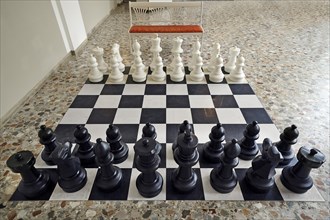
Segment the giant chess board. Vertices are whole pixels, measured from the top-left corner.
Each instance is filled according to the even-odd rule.
[[[260,146],[265,137],[278,142],[280,133],[258,99],[248,82],[232,83],[225,78],[223,82],[216,84],[210,82],[207,74],[202,82],[195,82],[190,79],[188,69],[185,68],[186,73],[184,81],[177,83],[172,82],[168,74],[166,81],[156,82],[151,79],[150,70],[146,81],[141,83],[134,82],[129,72],[130,67],[126,67],[123,81],[119,83],[111,83],[106,74],[103,81],[98,83],[91,83],[88,79],[55,129],[58,141],[63,142],[69,140],[74,142],[73,132],[77,124],[85,125],[92,137],[93,143],[98,138],[106,139],[106,131],[110,123],[116,125],[120,130],[124,140],[129,146],[129,156],[124,162],[115,165],[122,169],[123,175],[121,186],[116,191],[107,193],[99,190],[93,183],[98,170],[97,165],[86,168],[88,177],[87,184],[79,191],[72,193],[67,193],[62,190],[57,183],[57,177],[56,166],[48,166],[38,155],[35,167],[48,170],[52,180],[51,189],[35,200],[148,200],[139,194],[136,185],[136,179],[140,172],[134,166],[134,144],[141,138],[143,126],[148,122],[155,126],[157,134],[157,141],[162,145],[160,166],[157,171],[162,175],[164,182],[162,193],[150,200],[273,200],[296,201],[325,201],[322,197],[315,186],[303,194],[296,194],[285,188],[280,181],[281,167],[276,168],[276,185],[267,193],[254,193],[246,184],[244,180],[245,173],[251,165],[251,161],[240,160],[238,165],[235,169],[239,182],[236,187],[231,193],[223,194],[216,191],[210,186],[210,171],[218,165],[209,163],[203,159],[202,145],[209,141],[209,134],[212,127],[218,123],[223,125],[227,142],[234,138],[241,139],[246,125],[254,121],[258,121],[260,128],[260,136],[257,141]],[[177,137],[178,127],[186,119],[192,124],[193,132],[199,139],[198,149],[200,156],[200,160],[193,168],[198,177],[197,186],[192,192],[186,194],[177,192],[171,185],[171,172],[178,167],[173,158],[172,144]],[[10,200],[28,200],[17,189]],[[296,158],[290,163],[296,163]]]

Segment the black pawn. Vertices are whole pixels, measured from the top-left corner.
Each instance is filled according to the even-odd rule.
[[[35,158],[31,151],[21,151],[14,154],[8,159],[6,163],[9,168],[15,173],[20,173],[22,179],[18,186],[18,191],[28,198],[36,198],[46,192],[50,185],[50,178],[48,173],[44,171],[37,170],[34,166],[35,162]]]
[[[146,137],[151,138],[155,140],[156,140],[157,136],[156,130],[154,126],[150,123],[149,122],[143,127],[142,132],[142,138]],[[156,152],[156,154],[160,154],[162,147],[157,141]]]
[[[178,135],[179,137],[179,135],[184,133],[187,130],[191,132],[192,132],[192,127],[190,123],[186,120],[184,120],[182,124],[180,124],[178,131],[177,137]],[[172,145],[172,150],[174,151],[177,147],[177,140],[175,140]]]
[[[77,151],[76,155],[80,160],[82,165],[84,166],[88,165],[95,164],[95,155],[93,149],[93,147],[95,143],[90,142],[91,136],[88,131],[87,128],[82,125],[77,125],[75,130],[74,133],[75,141],[77,144],[78,151]]]
[[[122,136],[118,127],[117,127],[112,124],[110,124],[108,129],[106,130],[106,134],[107,138],[106,139],[107,141],[110,145],[110,150],[114,157],[113,163],[116,164],[120,163],[126,160],[128,156],[128,148],[127,144],[122,141]]]
[[[273,187],[275,183],[275,179],[274,177],[276,173],[275,169],[278,164],[283,158],[281,154],[278,150],[275,145],[273,145],[270,139],[266,138],[263,142],[262,147],[262,155],[255,157],[252,162],[252,166],[247,171],[245,176],[245,180],[252,190],[259,193],[265,193],[269,191]]]
[[[174,170],[172,174],[172,184],[174,188],[180,192],[186,193],[195,189],[197,182],[197,176],[192,167],[198,162],[199,158],[199,154],[197,150],[198,138],[193,134],[189,131],[185,131],[185,133],[179,135],[177,139],[177,143],[178,147],[174,150],[174,158],[179,167]]]
[[[100,166],[100,170],[97,175],[95,181],[96,186],[102,190],[107,191],[113,191],[117,189],[120,185],[122,178],[122,173],[121,169],[117,167],[112,165],[112,164],[114,157],[112,153],[110,152],[110,148],[109,144],[105,142],[100,138],[98,138],[95,145],[94,146],[94,150],[96,157],[96,161],[99,166]]]
[[[144,197],[149,198],[157,196],[161,192],[163,184],[163,179],[161,175],[156,171],[158,168],[161,160],[158,154],[156,154],[156,148],[157,144],[155,140],[151,138],[141,138],[134,146],[135,154],[137,155],[135,159],[136,168],[141,172],[136,180],[136,186],[140,194]]]
[[[57,146],[61,144],[57,143],[56,136],[51,128],[47,128],[45,125],[41,125],[38,133],[39,141],[43,146],[44,144],[44,148],[41,154],[41,158],[45,161],[46,164],[50,165],[54,165],[53,161],[51,160],[50,155]]]
[[[299,132],[296,126],[294,125],[290,126],[292,127],[288,127],[284,129],[283,133],[280,134],[280,141],[276,143],[275,144],[281,153],[283,157],[283,161],[280,162],[279,165],[286,165],[290,163],[294,157],[294,153],[291,146],[297,143],[297,139],[299,135]]]
[[[232,169],[237,166],[239,162],[238,158],[237,158],[240,153],[240,147],[237,140],[233,139],[230,143],[228,143],[224,146],[224,150],[220,157],[221,162],[219,167],[215,168],[211,171],[210,178],[210,182],[212,187],[219,192],[224,193],[228,193],[232,191],[236,187],[237,183],[237,177],[236,172]]]
[[[209,137],[210,141],[204,144],[203,149],[203,155],[205,159],[209,162],[214,163],[219,163],[220,161],[220,156],[223,150],[223,143],[222,143],[225,139],[225,131],[223,127],[219,122],[218,124],[211,129],[211,134],[210,132]]]
[[[58,147],[52,152],[51,157],[57,166],[58,176],[59,176],[58,181],[59,186],[66,192],[75,192],[79,190],[84,187],[87,181],[87,174],[85,168],[82,167],[80,161],[78,157],[71,155],[71,151],[72,145],[70,142],[66,142],[66,143]]]
[[[252,160],[258,153],[259,149],[257,144],[256,141],[259,137],[260,128],[257,121],[253,121],[252,123],[247,125],[246,129],[244,131],[244,136],[239,142],[241,148],[241,152],[239,156],[240,159],[247,160]]]
[[[309,174],[310,174],[311,169],[315,168],[319,168],[325,161],[325,155],[316,148],[311,149],[306,147],[301,147],[298,152],[297,156],[298,162],[293,166],[288,166],[283,169],[280,179],[284,186],[290,190],[296,193],[303,193],[309,190],[313,185],[313,181]]]

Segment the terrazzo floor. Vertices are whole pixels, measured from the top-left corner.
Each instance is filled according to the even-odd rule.
[[[108,63],[112,43],[120,43],[122,56],[126,65],[131,65],[132,59],[129,50],[127,31],[129,24],[127,4],[121,5],[111,13],[109,17],[89,36],[87,44],[82,48],[82,53],[61,64],[59,68],[52,73],[35,94],[26,100],[1,128],[0,147],[0,219],[143,219],[280,219],[329,219],[329,188],[330,184],[329,171],[329,14],[329,1],[234,1],[214,2],[204,2],[204,42],[202,55],[205,62],[209,61],[211,44],[218,41],[221,45],[221,52],[226,61],[228,49],[234,45],[239,47],[246,60],[245,73],[248,81],[280,131],[294,123],[299,128],[300,136],[297,145],[319,148],[327,157],[327,162],[320,168],[311,172],[314,182],[326,202],[266,202],[190,201],[74,201],[7,202],[20,180],[20,176],[12,173],[5,165],[6,160],[14,153],[27,148],[32,150],[35,155],[39,154],[42,148],[38,141],[37,131],[41,124],[55,128],[84,83],[89,72],[86,62],[89,51],[97,45],[105,49],[105,59]],[[150,63],[149,41],[141,39],[142,57],[146,64]],[[170,46],[170,39],[163,38],[162,45],[163,49],[162,56],[165,64],[169,62]],[[183,59],[187,62],[192,38],[185,39],[183,46],[184,50]]]

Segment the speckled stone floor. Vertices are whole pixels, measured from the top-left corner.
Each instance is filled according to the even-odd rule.
[[[97,45],[105,48],[106,61],[109,61],[110,48],[115,41],[121,45],[121,52],[125,64],[130,65],[132,58],[129,53],[127,30],[129,26],[128,8],[125,4],[120,6],[90,35],[87,43],[83,48],[81,54],[60,65],[43,84],[35,95],[26,100],[1,128],[0,147],[0,219],[143,219],[312,219],[329,219],[329,188],[330,184],[329,171],[329,14],[329,1],[232,1],[216,2],[204,3],[204,49],[203,56],[205,63],[209,58],[209,48],[212,43],[219,42],[222,46],[222,55],[226,59],[228,48],[234,45],[239,46],[246,60],[245,74],[251,85],[280,131],[292,124],[297,125],[300,133],[298,146],[304,145],[318,148],[327,155],[328,161],[319,169],[312,172],[315,184],[327,202],[272,202],[184,201],[120,201],[116,202],[100,201],[7,202],[21,177],[12,173],[5,165],[6,160],[15,152],[25,149],[32,150],[36,156],[43,148],[38,142],[37,131],[41,124],[55,128],[84,83],[88,73],[86,62],[90,49]],[[141,41],[144,62],[150,63],[150,54],[148,54],[148,41]],[[170,46],[169,40],[162,41],[164,63],[167,63]],[[189,55],[191,39],[185,39],[184,48],[184,61]]]

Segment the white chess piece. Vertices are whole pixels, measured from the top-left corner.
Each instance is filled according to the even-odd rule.
[[[190,73],[190,79],[193,81],[201,81],[203,80],[205,75],[204,74],[202,70],[203,61],[201,56],[199,54],[196,58],[195,65],[193,69]]]
[[[104,49],[97,46],[96,48],[92,49],[92,53],[94,54],[98,64],[98,68],[101,72],[105,73],[108,69],[108,64],[106,64],[103,57],[104,53]]]
[[[152,72],[151,76],[154,81],[164,81],[166,78],[166,74],[163,69],[163,65],[162,58],[159,56],[158,56],[155,61],[155,68]]]
[[[195,66],[196,63],[195,63],[197,59],[196,58],[201,55],[199,54],[201,53],[200,51],[201,45],[198,39],[197,37],[196,40],[194,44],[193,45],[192,52],[192,56],[190,61],[188,65],[188,68],[191,72]]]
[[[123,61],[123,59],[120,54],[120,45],[116,43],[114,43],[112,49],[112,54],[115,55],[119,66],[119,69],[122,73],[125,69],[125,66],[122,61]]]
[[[116,56],[114,55],[112,55],[110,62],[111,68],[112,70],[109,75],[109,78],[111,82],[119,82],[123,81],[123,76],[124,76],[122,72],[120,71],[118,61]]]
[[[184,52],[183,51],[183,50],[181,46],[183,41],[181,38],[177,37],[173,39],[173,46],[171,50],[172,55],[173,59],[171,63],[168,67],[169,70],[173,70],[175,67],[176,63],[175,59],[177,56],[178,53],[179,55]]]
[[[170,72],[170,79],[175,82],[179,82],[183,81],[185,72],[184,74],[183,67],[182,58],[180,57],[180,53],[176,53],[176,58],[175,56],[173,60],[174,64],[172,70]]]
[[[220,45],[219,43],[215,43],[213,46],[211,54],[211,57],[210,62],[208,66],[206,66],[206,70],[210,73],[215,69],[216,64],[217,56],[220,55]]]
[[[98,64],[96,58],[91,54],[87,61],[88,65],[90,68],[90,70],[88,76],[90,82],[99,82],[103,80],[103,74],[98,68]]]
[[[136,69],[132,70],[132,75],[133,81],[138,82],[142,82],[146,80],[146,76],[147,74],[146,72],[140,56],[135,56],[134,59],[135,68]]]
[[[134,58],[133,59],[133,64],[131,66],[131,70],[134,70],[135,68],[135,61],[134,63],[135,56],[139,56],[140,58],[141,54],[142,54],[140,49],[141,47],[137,40],[135,39],[132,47],[133,49],[133,50],[132,54]],[[145,68],[145,66],[142,62],[143,68],[144,70]]]
[[[162,50],[162,48],[160,46],[161,39],[160,39],[157,34],[156,36],[157,37],[151,40],[152,41],[152,45],[150,49],[151,53],[152,51],[153,56],[152,61],[150,65],[150,69],[153,71],[155,69],[156,65],[156,60]]]
[[[224,77],[224,75],[221,69],[221,68],[223,64],[223,60],[221,56],[219,54],[214,61],[215,63],[213,71],[209,73],[209,78],[211,82],[213,82],[218,83],[223,81]]]
[[[236,66],[234,70],[232,71],[231,72],[228,77],[229,77],[230,80],[234,82],[240,82],[244,80],[245,79],[245,75],[243,71],[243,67],[245,66],[245,58],[243,56],[239,56],[236,62]]]
[[[235,46],[235,47],[230,48],[229,51],[229,59],[227,63],[225,64],[224,69],[227,73],[230,73],[233,69],[234,71],[235,67],[236,59],[240,52],[240,49]]]

